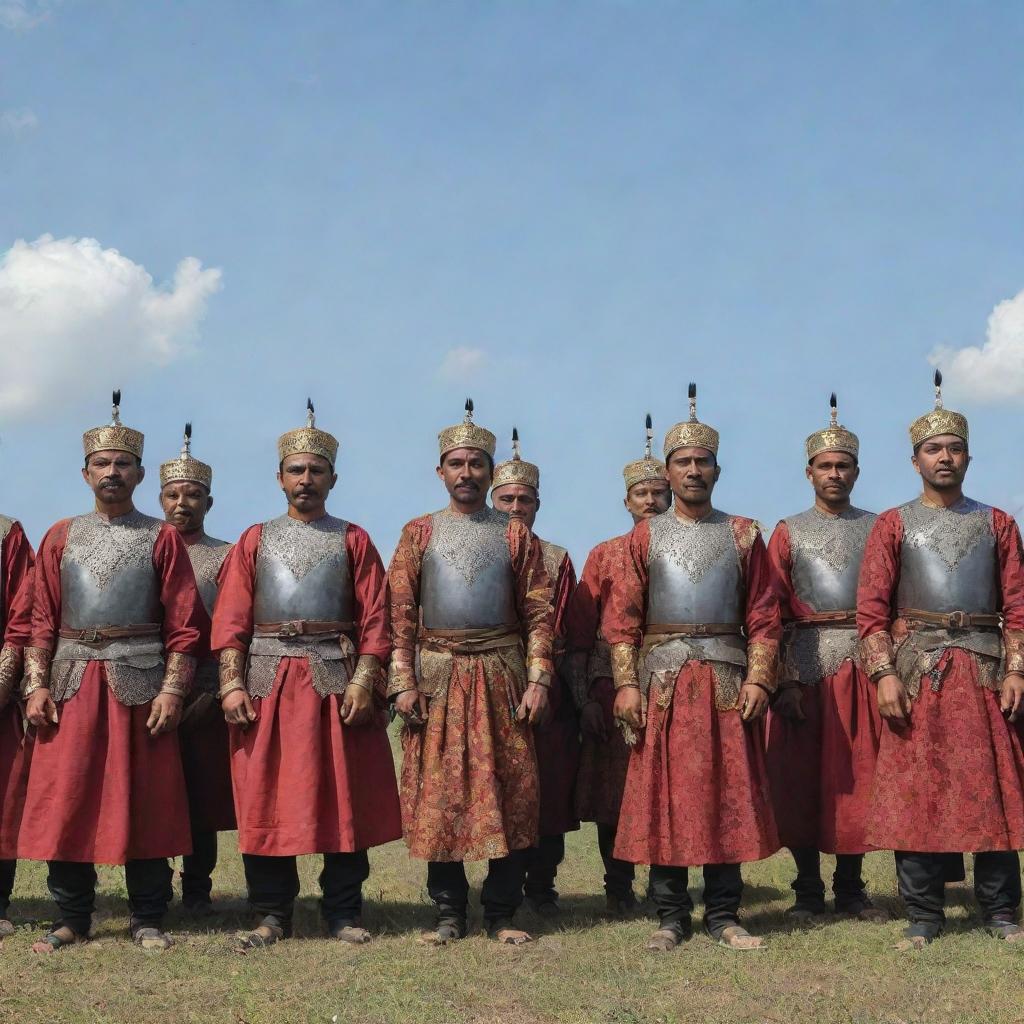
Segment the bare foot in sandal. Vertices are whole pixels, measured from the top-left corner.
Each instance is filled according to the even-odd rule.
[[[652,933],[647,942],[646,949],[653,952],[671,952],[683,941],[683,934],[675,928],[661,928]]]
[[[136,929],[132,934],[134,944],[148,952],[159,952],[167,950],[174,944],[172,938],[158,927],[152,926],[144,926]]]
[[[355,923],[346,924],[340,923],[330,928],[330,934],[333,939],[351,945],[362,945],[370,942],[372,937],[368,930]]]
[[[282,927],[265,923],[262,923],[250,932],[239,935],[236,944],[236,951],[243,954],[274,945],[285,938],[285,933]]]
[[[533,937],[527,932],[523,930],[510,927],[501,927],[490,932],[490,937],[499,944],[506,945],[518,946],[533,942]]]
[[[718,938],[718,943],[728,948],[741,951],[748,951],[763,948],[765,944],[763,938],[752,935],[742,926],[737,925],[727,927],[721,932]]]
[[[929,944],[930,940],[924,936],[920,935],[916,935],[902,939],[895,944],[893,948],[897,951],[904,952],[914,952],[923,950]]]
[[[1024,929],[1013,920],[996,920],[986,923],[986,928],[991,936],[1009,943],[1015,943],[1024,940]]]
[[[85,937],[79,935],[67,926],[59,926],[33,944],[31,948],[33,953],[42,954],[52,954],[66,946],[85,941]]]

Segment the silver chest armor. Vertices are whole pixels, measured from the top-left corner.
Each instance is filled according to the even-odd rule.
[[[256,564],[256,581],[254,601],[254,620],[256,624],[303,620],[351,622],[354,608],[351,572],[346,545],[347,522],[328,515],[308,524],[285,515],[263,524]]]
[[[423,554],[420,585],[420,601],[423,626],[429,629],[475,629],[517,624],[519,616],[516,609],[511,559],[507,542],[508,516],[489,507],[464,517],[447,509],[433,513],[431,538]]]
[[[671,509],[649,520],[650,540],[648,563],[649,572],[647,619],[648,624],[742,623],[744,619],[743,585],[740,558],[729,514],[715,510],[705,519],[692,523],[681,521]]]
[[[789,531],[791,554],[791,582],[797,598],[816,612],[853,611],[856,607],[858,578],[865,545],[876,515],[853,507],[837,516],[827,515],[814,508],[803,513],[784,519]]]
[[[991,507],[964,497],[957,505],[947,509],[931,508],[918,499],[899,507],[904,533],[901,549],[901,565],[898,598],[899,607],[941,613],[960,611],[971,613],[996,614],[1000,606],[999,571]]]
[[[60,567],[62,626],[70,629],[160,623],[163,617],[159,580],[153,566],[153,550],[162,522],[133,510],[126,515],[107,520],[95,513],[75,518],[70,525]]]
[[[224,560],[233,546],[228,542],[215,539],[204,534],[202,538],[187,547],[197,586],[205,608],[208,614],[212,614],[218,589],[217,577]]]

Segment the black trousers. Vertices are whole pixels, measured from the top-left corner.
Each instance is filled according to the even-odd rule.
[[[296,899],[300,888],[295,856],[266,856],[242,854],[250,906],[262,917],[274,917],[289,932]],[[319,882],[322,895],[320,903],[321,913],[329,926],[357,923],[362,912],[362,885],[370,874],[367,850],[343,853],[324,853]]]
[[[80,935],[88,935],[95,906],[95,894],[97,878],[94,864],[51,860],[48,864],[47,887],[60,915],[53,928],[67,926]],[[129,905],[131,913],[130,926],[133,932],[141,927],[159,927],[172,897],[172,869],[165,858],[128,861],[124,866]]]
[[[738,924],[740,906],[744,885],[739,863],[703,866],[705,911],[703,922],[706,929],[716,940],[725,928]],[[671,928],[684,933],[689,932],[693,903],[688,891],[688,868],[675,866],[652,865],[650,869],[650,892],[656,907],[662,928]]]
[[[833,876],[832,887],[837,912],[855,912],[863,908],[868,902],[862,876],[863,854],[841,854],[836,856],[836,868]],[[796,905],[817,911],[824,908],[825,885],[821,877],[819,850],[812,848],[792,848],[791,852],[797,867],[798,874],[792,886],[796,896]]]
[[[9,909],[11,897],[14,886],[17,862],[13,860],[0,860],[0,918],[6,918]]]
[[[193,853],[183,857],[183,869],[181,873],[182,889],[182,901],[186,904],[209,901],[212,890],[212,874],[217,864],[218,848],[217,832],[202,832],[193,830],[192,835]]]
[[[525,892],[528,897],[557,900],[558,894],[555,885],[558,868],[564,858],[565,850],[565,841],[564,834],[541,837],[537,846],[529,850],[525,886]]]
[[[633,884],[635,877],[635,867],[632,863],[614,858],[613,853],[617,830],[615,826],[599,823],[597,827],[598,845],[605,870],[604,883],[606,894],[610,897],[622,900],[629,900],[633,895]]]
[[[945,885],[949,861],[948,855],[901,851],[895,854],[899,890],[907,908],[908,918],[917,933],[933,937],[939,933],[944,925]],[[975,896],[985,922],[1014,920],[1021,901],[1021,878],[1019,857],[1016,851],[977,852],[974,856],[974,878]]]
[[[482,887],[481,896],[485,922],[489,928],[495,922],[511,919],[522,902],[526,867],[530,850],[517,850],[502,858],[490,860],[487,875]],[[442,917],[453,917],[465,920],[467,915],[469,887],[463,863],[429,861],[427,869],[427,886],[429,895]]]

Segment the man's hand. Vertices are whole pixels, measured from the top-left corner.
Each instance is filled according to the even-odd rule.
[[[173,694],[161,692],[152,700],[150,713],[146,725],[153,737],[172,731],[177,727],[182,712],[183,698]]]
[[[373,706],[372,694],[364,685],[357,683],[349,683],[345,690],[340,708],[340,714],[343,724],[347,726],[359,726],[367,724],[372,720]]]
[[[225,721],[230,725],[236,725],[246,730],[257,717],[248,693],[243,689],[236,689],[225,695],[221,702],[221,706],[224,713]]]
[[[26,717],[29,723],[38,728],[59,723],[55,705],[51,698],[49,689],[44,687],[33,690],[26,703]]]
[[[806,717],[802,710],[802,695],[799,687],[795,686],[786,688],[781,690],[771,707],[773,714],[778,714],[785,718],[795,721],[804,721]]]
[[[414,727],[423,725],[427,721],[429,698],[417,689],[411,689],[398,694],[394,701],[395,710],[400,715],[407,726]]]
[[[549,702],[548,687],[529,682],[518,710],[516,717],[518,721],[526,721],[533,726],[543,725],[549,716]]]
[[[741,713],[741,717],[744,722],[754,721],[766,713],[769,703],[768,693],[760,686],[752,683],[744,682],[741,686],[738,698],[737,704]]]
[[[623,686],[616,691],[613,712],[615,718],[637,731],[645,727],[646,719],[643,708],[643,698],[638,686]]]
[[[1004,713],[1009,710],[1008,721],[1015,722],[1024,712],[1022,705],[1024,701],[1024,674],[1013,672],[1006,675],[1002,683],[1000,707]]]
[[[599,742],[606,742],[608,735],[603,707],[599,702],[591,700],[584,704],[580,716],[580,726],[583,734]]]
[[[904,722],[909,718],[911,710],[911,704],[902,681],[895,673],[882,676],[877,683],[877,696],[879,712],[882,717],[891,722]]]

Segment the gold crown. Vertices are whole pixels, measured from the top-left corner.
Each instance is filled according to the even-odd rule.
[[[696,384],[690,383],[688,392],[690,411],[689,420],[675,424],[665,436],[663,451],[666,462],[673,452],[684,447],[700,447],[708,450],[717,457],[720,437],[718,431],[711,427],[698,421],[696,414]]]
[[[859,440],[857,436],[838,423],[837,415],[837,395],[833,392],[830,397],[831,420],[828,428],[812,433],[806,440],[806,455],[809,463],[817,455],[826,451],[844,452],[851,455],[856,459],[859,455]]]
[[[969,434],[968,421],[961,413],[944,409],[941,391],[942,373],[936,369],[934,378],[935,394],[935,404],[933,410],[917,418],[911,425],[909,431],[913,449],[915,449],[927,439],[940,435],[951,434],[962,438],[965,442],[969,442]]]
[[[511,484],[517,484],[531,487],[539,492],[540,471],[538,466],[522,459],[517,428],[513,427],[512,438],[513,455],[511,459],[498,464],[495,468],[491,488],[492,493],[498,487]]]
[[[449,452],[459,448],[474,448],[484,451],[493,459],[496,448],[496,438],[494,434],[482,427],[476,425],[473,421],[474,404],[471,398],[466,398],[465,415],[462,423],[446,428],[438,433],[439,453],[441,459]]]
[[[307,423],[305,427],[295,429],[280,436],[277,442],[279,462],[291,455],[302,453],[314,454],[326,459],[334,467],[339,445],[336,437],[315,427],[315,410],[312,401],[307,398]]]
[[[119,407],[120,401],[120,390],[114,390],[112,398],[112,423],[88,430],[83,435],[83,447],[86,460],[94,452],[109,450],[124,451],[134,455],[141,461],[144,447],[144,435],[139,431],[123,426],[120,421]]]
[[[202,485],[209,491],[212,486],[212,467],[205,463],[192,457],[190,449],[192,429],[191,423],[186,423],[183,443],[179,458],[163,463],[160,468],[160,482],[161,488],[170,482],[190,482]]]
[[[646,416],[645,429],[645,451],[642,459],[627,463],[623,469],[623,476],[627,493],[631,487],[638,483],[649,480],[664,479],[665,468],[664,464],[653,458],[652,452],[653,430],[651,417],[649,412]]]

